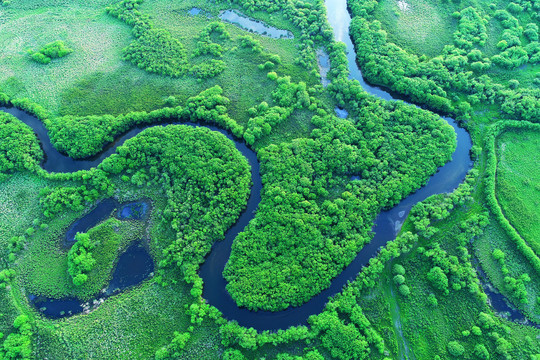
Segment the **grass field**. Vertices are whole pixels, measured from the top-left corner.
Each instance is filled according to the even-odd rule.
[[[71,317],[61,321],[41,320],[36,342],[48,344],[38,348],[36,358],[63,359],[151,359],[158,348],[167,344],[172,338],[173,331],[185,331],[190,324],[189,317],[185,315],[184,305],[191,303],[189,292],[185,285],[178,285],[164,288],[152,281],[109,299],[90,314]],[[217,359],[221,348],[219,344],[217,326],[205,322],[202,326],[198,326],[184,354],[186,359]]]
[[[506,217],[530,246],[540,255],[540,215],[538,211],[540,207],[540,138],[538,132],[528,131],[507,131],[497,138],[498,159],[496,192],[499,203]]]
[[[504,10],[508,6],[508,1],[485,1],[481,0],[453,1],[441,1],[433,2],[425,0],[380,0],[375,10],[375,16],[382,23],[382,27],[387,33],[390,41],[418,56],[425,55],[429,57],[434,57],[442,54],[444,46],[454,44],[453,33],[458,29],[458,20],[451,16],[455,11],[460,11],[470,6],[478,10],[481,15],[488,18],[486,29],[488,37],[484,46],[478,46],[484,55],[490,57],[501,52],[497,45],[500,40],[504,29],[499,20],[494,17],[495,10]],[[528,64],[518,69],[511,70],[493,66],[488,72],[491,77],[498,82],[505,85],[511,80],[518,80],[521,87],[538,87],[539,83],[538,78],[539,64]],[[527,11],[519,14],[514,14],[518,19],[521,26],[536,22]],[[523,45],[528,42],[523,38]]]
[[[452,2],[448,2],[444,4],[431,2],[426,0],[381,0],[377,8],[376,13],[377,18],[382,24],[384,29],[389,33],[389,40],[419,55],[425,54],[431,57],[440,54],[444,46],[452,43],[452,34],[458,22],[449,15],[458,7]]]
[[[7,259],[7,255],[8,243],[12,236],[18,235],[22,235],[28,228],[33,226],[33,222],[40,214],[39,195],[39,190],[47,185],[46,181],[34,175],[22,174],[18,174],[13,176],[5,182],[0,183],[0,258]]]
[[[262,57],[238,47],[234,39],[241,35],[250,35],[260,41],[265,51],[279,55],[283,63],[275,70],[281,75],[290,75],[297,81],[304,81],[311,85],[319,82],[318,76],[295,64],[294,60],[298,55],[296,47],[300,42],[296,39],[273,39],[248,32],[226,22],[226,28],[234,38],[226,44],[223,59],[227,66],[223,73],[214,78],[200,81],[191,76],[175,79],[149,73],[121,59],[123,50],[132,40],[131,27],[106,13],[104,9],[115,1],[58,1],[53,4],[35,0],[22,3],[15,2],[4,10],[8,15],[0,27],[0,46],[4,50],[0,57],[0,89],[13,97],[28,97],[49,109],[55,114],[64,115],[117,114],[132,111],[152,110],[162,107],[169,96],[174,96],[179,103],[209,87],[219,85],[224,89],[224,93],[231,101],[230,110],[232,117],[241,124],[245,124],[249,118],[245,110],[264,101],[271,103],[270,94],[276,84],[266,78],[266,71],[257,70],[257,66],[265,61]],[[162,1],[147,1],[141,7],[141,11],[151,17],[157,28],[167,29],[185,45],[189,57],[197,45],[198,37],[203,28],[216,19],[221,8],[214,4],[197,1],[180,2]],[[74,52],[45,66],[31,61],[26,51],[30,49],[38,50],[43,44],[62,39]],[[266,20],[278,26],[296,29],[291,23],[276,15],[270,16],[266,14]],[[192,16],[187,13],[193,6],[197,6],[212,14],[212,19],[202,15]]]
[[[54,111],[58,109],[61,93],[85,76],[98,72],[111,73],[124,65],[120,58],[121,51],[131,39],[130,30],[127,25],[105,13],[105,7],[114,1],[57,1],[53,3],[33,0],[21,2],[14,2],[4,10],[7,19],[0,25],[0,45],[3,50],[0,63],[0,87],[9,94],[18,97],[28,97],[36,101]],[[26,51],[30,49],[36,50],[45,44],[57,40],[62,40],[74,50],[68,57],[56,60],[45,66],[31,61]]]

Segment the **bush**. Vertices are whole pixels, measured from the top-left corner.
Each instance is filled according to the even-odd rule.
[[[68,273],[71,275],[74,285],[79,286],[83,285],[87,281],[88,277],[87,274],[94,268],[96,261],[93,257],[91,251],[94,247],[90,240],[89,234],[84,233],[77,233],[75,236],[76,243],[71,248],[68,253]]]
[[[457,341],[451,341],[450,343],[449,341],[447,348],[449,353],[454,356],[460,356],[464,354],[465,350],[465,348]]]
[[[438,301],[435,295],[436,294],[430,293],[428,296],[427,301],[428,299],[428,304],[433,307],[439,306],[438,305]]]
[[[427,275],[427,278],[430,282],[436,289],[446,294],[448,294],[449,290],[448,289],[448,279],[446,275],[440,267],[436,266],[431,269]]]
[[[408,286],[406,285],[401,285],[399,288],[399,290],[400,294],[404,296],[408,296],[410,294],[410,290]]]
[[[74,51],[65,45],[63,41],[58,40],[54,42],[47,44],[37,52],[30,50],[28,52],[30,55],[32,60],[39,63],[44,64],[49,64],[53,58],[60,58],[69,54]]]
[[[489,352],[484,344],[476,344],[474,350],[474,355],[479,359],[485,360],[489,359]]]
[[[405,281],[405,277],[402,275],[395,275],[393,279],[393,280],[396,285],[400,285],[404,283]]]
[[[399,264],[395,264],[393,267],[393,273],[396,274],[401,275],[405,275],[405,270],[403,266]]]
[[[187,74],[188,69],[187,56],[184,46],[167,31],[162,29],[149,29],[129,45],[124,51],[123,58],[128,61],[147,71],[173,77],[181,77]]]

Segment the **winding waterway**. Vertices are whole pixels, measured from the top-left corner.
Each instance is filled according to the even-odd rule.
[[[211,126],[188,123],[182,125],[197,126],[204,126],[221,133],[235,141],[236,148],[246,157],[251,167],[253,186],[246,208],[235,225],[226,232],[224,240],[216,243],[200,269],[200,274],[204,281],[203,297],[212,305],[219,309],[227,319],[237,321],[241,325],[261,330],[270,330],[283,329],[295,325],[307,324],[307,317],[322,311],[329,298],[339,292],[347,282],[352,281],[370,259],[376,255],[381,247],[395,238],[403,222],[413,205],[435,194],[453,191],[463,180],[472,164],[469,157],[471,140],[467,132],[458,126],[452,118],[443,117],[452,126],[457,134],[457,147],[450,162],[441,167],[429,180],[426,185],[403,200],[391,210],[381,212],[376,219],[373,229],[375,234],[371,242],[363,248],[349,266],[332,281],[331,286],[299,307],[292,307],[280,312],[254,311],[243,308],[239,308],[226,290],[226,282],[222,275],[225,265],[229,258],[233,241],[254,216],[261,198],[260,194],[262,186],[256,154],[242,142],[237,141],[224,130]],[[37,118],[15,108],[0,108],[2,110],[12,114],[31,127],[37,135],[46,157],[42,165],[45,170],[53,172],[71,172],[94,167],[111,154],[125,141],[151,126],[164,126],[170,124],[159,124],[136,128],[120,136],[112,143],[106,146],[103,151],[91,158],[82,160],[75,160],[58,152],[51,144],[46,128]],[[354,49],[348,34],[350,18],[346,8],[346,0],[327,0],[328,19],[334,30],[336,40],[344,42],[347,46],[349,63],[350,77],[359,81],[368,93],[386,100],[395,100],[390,93],[365,83],[355,60]],[[104,215],[94,211],[96,217]],[[110,215],[110,210],[105,217]]]

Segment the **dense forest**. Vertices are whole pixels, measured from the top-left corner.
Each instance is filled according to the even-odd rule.
[[[226,0],[208,1],[128,0],[0,1],[0,11],[7,16],[0,24],[0,44],[5,50],[0,63],[0,306],[0,359],[335,359],[540,359],[540,249],[537,224],[540,189],[537,160],[540,113],[539,1],[487,2],[483,1],[299,0]],[[134,248],[153,264],[143,278],[135,268],[144,266]],[[470,134],[460,137],[444,114]],[[233,9],[239,21],[222,20],[224,11]],[[335,40],[350,34],[353,47]],[[272,30],[287,31],[288,37],[273,37]],[[347,280],[339,276],[358,268]],[[356,64],[369,84],[355,73]]]

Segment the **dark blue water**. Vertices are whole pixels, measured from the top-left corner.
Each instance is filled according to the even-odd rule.
[[[219,17],[220,19],[238,26],[243,29],[265,36],[277,39],[281,38],[285,38],[290,39],[294,38],[293,34],[289,31],[285,30],[281,30],[267,25],[259,21],[251,19],[239,13],[235,10],[227,10],[220,13]]]
[[[65,246],[70,247],[75,241],[74,237],[78,232],[83,233],[87,232],[91,228],[108,218],[114,210],[118,208],[118,202],[111,198],[102,201],[97,204],[95,208],[89,213],[73,223],[68,229],[66,233]]]
[[[154,263],[152,258],[144,246],[139,243],[134,243],[120,256],[111,280],[105,294],[109,295],[139,284],[147,278],[154,270]]]
[[[148,214],[150,206],[147,201],[138,201],[136,202],[129,203],[120,207],[116,214],[116,218],[123,220],[141,220],[146,218]]]

